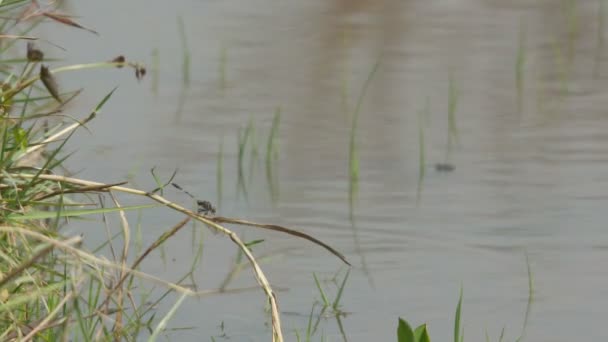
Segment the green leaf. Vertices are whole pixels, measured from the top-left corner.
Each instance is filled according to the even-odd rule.
[[[410,326],[406,321],[401,318],[399,318],[398,328],[397,330],[398,342],[416,342],[416,340],[414,334],[411,327]]]
[[[17,145],[20,149],[24,150],[27,148],[28,144],[28,136],[26,132],[23,128],[16,126],[13,130],[14,137],[15,141],[15,145]]]
[[[415,340],[417,342],[430,342],[430,337],[429,337],[426,324],[422,324],[416,328],[414,332]]]

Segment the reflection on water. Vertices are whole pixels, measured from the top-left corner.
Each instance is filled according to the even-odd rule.
[[[257,0],[210,2],[72,2],[72,11],[102,35],[98,40],[74,32],[56,34],[75,61],[99,59],[100,51],[158,62],[158,80],[149,86],[103,75],[86,86],[82,108],[120,81],[120,89],[91,128],[95,135],[85,137],[73,162],[86,176],[111,181],[124,178],[134,165],[142,165],[137,181],[150,185],[146,170],[156,165],[167,174],[179,167],[178,183],[207,199],[221,196],[221,214],[298,227],[342,250],[355,265],[341,301],[345,310],[353,313],[340,321],[350,341],[393,340],[398,315],[415,323],[428,322],[433,340],[450,339],[453,313],[461,283],[464,288],[464,320],[467,339],[483,340],[485,330],[497,337],[504,326],[508,339],[519,336],[525,315],[528,290],[525,250],[535,279],[535,301],[529,314],[526,337],[529,341],[573,340],[581,330],[593,340],[601,340],[608,278],[604,274],[608,235],[603,214],[608,203],[608,131],[604,1],[379,1],[353,0],[279,2]],[[340,261],[315,246],[280,235],[243,230],[248,239],[266,239],[253,250],[261,254],[283,249],[280,259],[265,265],[272,283],[290,290],[279,295],[283,311],[299,314],[285,316],[287,330],[305,329],[315,294],[312,271],[330,276],[340,268]],[[233,339],[263,340],[269,335],[263,324],[263,299],[259,293],[248,293],[189,302],[176,319],[180,326],[197,326],[179,336],[193,341],[216,334],[219,323]],[[352,166],[348,160],[352,126],[360,90],[377,60],[381,63],[361,104],[356,133],[358,164],[358,198],[349,209],[349,191]],[[281,108],[272,173],[277,188],[269,192],[265,156],[276,108]],[[207,261],[197,281],[216,287],[225,276],[226,264]],[[208,238],[204,259],[231,260],[234,252],[218,237]],[[183,48],[176,20],[181,14],[190,58],[189,87],[183,87]],[[177,236],[174,250],[167,250],[178,260],[188,260],[194,252],[181,248],[188,238]],[[155,213],[143,223],[148,231],[162,230],[169,219]],[[255,123],[255,132],[239,158],[239,145],[249,121]],[[323,333],[333,340],[341,339],[340,327],[328,320]],[[217,188],[218,144],[222,152],[222,191]],[[239,177],[246,187],[248,201],[236,196]],[[89,153],[105,145],[104,162]],[[249,162],[254,145],[261,154],[256,162]],[[451,172],[440,172],[434,165],[453,165]],[[253,283],[245,271],[240,278],[241,285]],[[79,87],[84,80],[63,80]],[[150,265],[151,271],[162,272],[162,266]]]

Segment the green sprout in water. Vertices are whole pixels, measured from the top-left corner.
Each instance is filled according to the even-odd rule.
[[[179,33],[182,49],[182,78],[184,86],[188,86],[190,83],[190,52],[187,39],[186,33],[185,26],[182,16],[178,16],[178,25]]]

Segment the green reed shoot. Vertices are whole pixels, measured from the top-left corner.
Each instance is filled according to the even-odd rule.
[[[350,274],[350,269],[348,269],[341,282],[339,286],[336,283],[337,289],[336,296],[333,301],[334,302],[330,301],[323,288],[316,274],[313,271],[313,277],[321,298],[323,307],[323,311],[327,309],[331,309],[334,315],[338,316],[342,313],[339,307],[342,296],[348,279]]]
[[[529,295],[529,299],[530,301],[533,299],[534,291],[533,277],[529,260],[529,257],[527,253],[526,254],[527,273],[528,275]]]
[[[526,57],[526,25],[522,18],[520,22],[518,37],[518,47],[515,67],[515,71],[517,98],[517,103],[518,113],[522,113],[523,107],[524,84]]]
[[[268,137],[266,152],[266,157],[265,161],[266,165],[266,176],[271,198],[272,202],[275,203],[278,199],[278,183],[276,179],[276,175],[274,172],[279,156],[278,134],[281,116],[281,108],[277,106],[273,119],[271,128]]]
[[[527,252],[525,254],[527,268],[528,284],[528,299],[526,307],[526,310],[523,323],[521,332],[519,338],[517,338],[516,342],[522,341],[525,335],[525,334],[534,297],[534,291],[533,276],[529,260],[529,256]]]
[[[187,87],[190,83],[190,65],[191,55],[188,44],[186,33],[185,26],[182,16],[178,16],[178,27],[182,50],[182,76],[183,84]]]
[[[238,141],[238,152],[237,167],[238,171],[237,192],[237,198],[241,191],[247,200],[248,197],[244,172],[244,162],[246,149],[252,133],[253,127],[253,123],[251,118],[248,124],[242,134],[239,130]]]
[[[425,123],[430,115],[430,98],[427,96],[424,109],[419,113],[418,117],[418,121],[419,151],[419,172],[418,176],[417,197],[417,202],[421,201],[420,200],[423,182],[424,180],[426,167],[425,148]]]
[[[349,172],[350,178],[349,195],[351,204],[358,195],[359,173],[359,159],[356,138],[359,117],[361,109],[367,90],[380,64],[379,60],[373,67],[363,85],[355,107],[351,129],[349,149]]]
[[[456,309],[455,315],[454,334],[454,342],[463,342],[464,338],[464,330],[461,326],[461,312],[462,308],[463,290],[461,286],[458,303]]]
[[[456,111],[459,99],[459,91],[455,80],[452,72],[450,72],[449,77],[448,102],[448,147],[447,152],[449,156],[453,142],[457,144],[459,140],[459,136],[456,121]]]
[[[160,74],[160,52],[158,48],[154,48],[151,53],[152,65],[151,70],[152,68],[152,74],[151,87],[152,93],[156,96],[158,95],[158,91]]]
[[[257,137],[257,132],[255,124],[251,117],[248,124],[250,127],[250,137],[249,139],[251,147],[250,150],[249,167],[248,178],[248,182],[251,183],[253,178],[255,168],[258,164],[259,154],[258,142]]]

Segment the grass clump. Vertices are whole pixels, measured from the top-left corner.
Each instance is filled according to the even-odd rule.
[[[25,35],[44,18],[66,25],[94,32],[51,8],[38,8],[37,2],[21,1],[0,2],[0,18],[7,18],[0,25],[7,33],[1,37],[10,40],[0,51],[5,54],[21,54],[26,51],[25,56],[2,62],[0,70],[5,76],[0,91],[0,341],[40,340],[47,341],[139,340],[146,335],[152,342],[165,334],[170,320],[187,296],[202,296],[220,292],[216,290],[199,291],[179,284],[192,275],[200,258],[195,258],[188,273],[176,282],[162,280],[139,270],[141,263],[192,220],[198,221],[231,239],[251,265],[259,286],[264,292],[271,309],[273,341],[283,341],[279,311],[275,294],[250,248],[238,235],[220,224],[227,223],[250,226],[277,231],[304,238],[322,246],[344,260],[342,255],[317,239],[298,231],[279,226],[261,224],[211,215],[207,212],[189,210],[162,196],[164,187],[172,183],[173,177],[166,182],[154,175],[159,187],[151,192],[128,187],[124,181],[110,184],[63,176],[64,164],[70,154],[64,150],[72,135],[98,116],[116,89],[101,97],[98,105],[82,117],[69,117],[63,113],[66,104],[74,100],[79,92],[63,92],[55,79],[55,74],[89,69],[122,68],[133,71],[139,81],[146,75],[146,68],[121,56],[97,63],[50,67],[43,51],[32,43],[36,39]],[[184,218],[161,234],[147,247],[131,248],[131,228],[125,213],[132,210],[139,211],[154,207],[167,207],[183,214]],[[85,248],[82,236],[72,234],[66,228],[69,219],[90,215],[104,215],[118,214],[118,234],[109,227],[107,240],[92,250]],[[168,299],[172,292],[178,298],[163,317],[156,310],[157,304]],[[149,202],[127,207],[120,204],[119,192]],[[143,290],[139,281],[161,286],[166,289],[156,296]],[[16,18],[20,25],[8,27]],[[18,31],[21,25],[28,25],[25,30]]]

